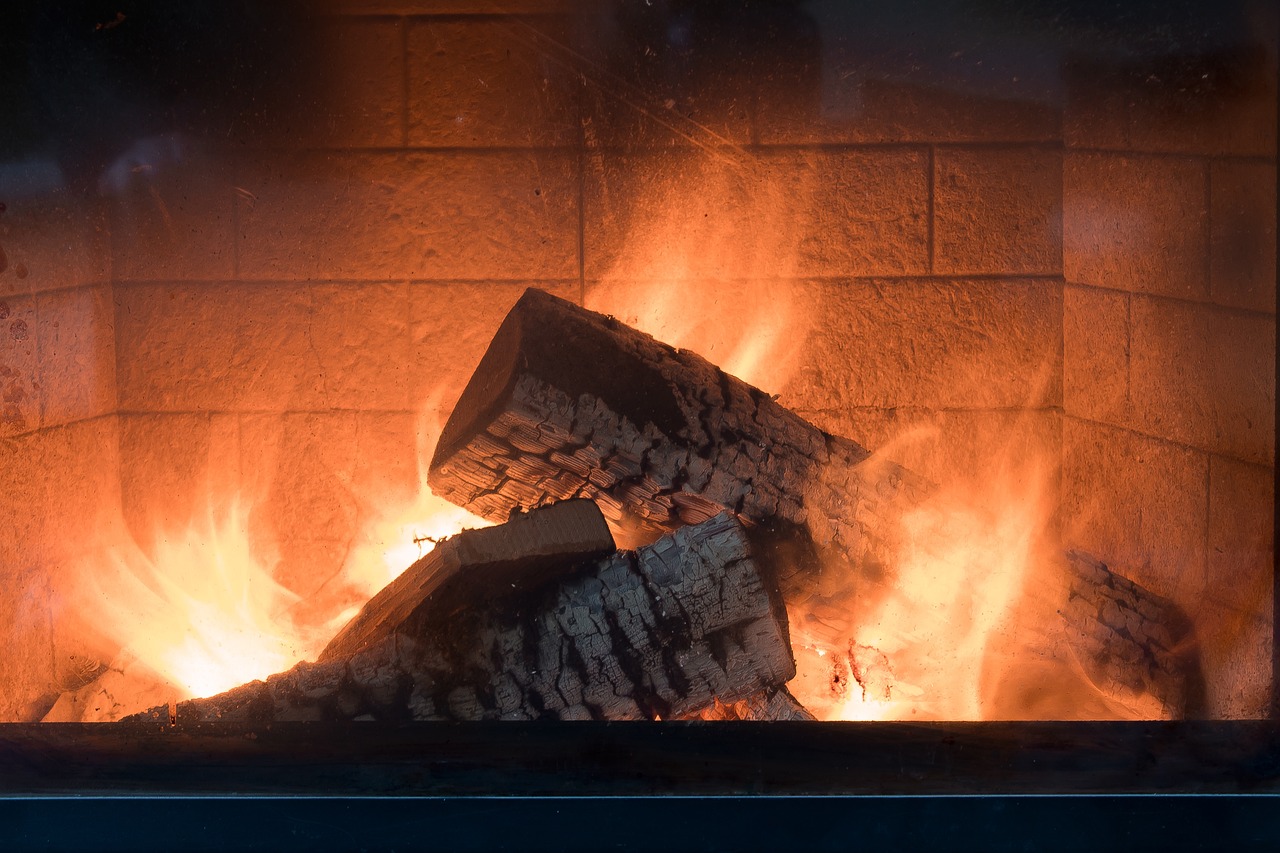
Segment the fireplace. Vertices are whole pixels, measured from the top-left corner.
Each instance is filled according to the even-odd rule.
[[[822,718],[919,720],[1260,719],[1273,715],[1276,21],[1265,2],[1109,11],[1086,4],[929,3],[879,13],[832,3],[329,2],[321,7],[241,3],[176,12],[148,2],[19,8],[4,58],[21,80],[6,104],[14,129],[0,153],[0,303],[3,471],[0,606],[11,652],[0,664],[0,718],[8,722],[109,720],[266,677],[313,658],[364,602],[441,538],[483,520],[431,491],[427,473],[439,434],[504,318],[531,287],[700,355],[822,431],[847,438],[928,482],[947,512],[917,519],[917,574],[861,618],[882,634],[857,633],[829,609],[789,607],[790,640],[801,669],[790,690]],[[1176,611],[1193,683],[1177,703],[1116,692],[1085,668],[1044,672],[1038,620],[1061,620],[1069,550]],[[894,677],[895,701],[874,700],[882,651],[933,662]],[[999,624],[955,632],[981,597]],[[992,661],[1024,675],[992,681]],[[935,679],[939,658],[963,686]],[[1073,678],[1086,695],[1052,688]]]

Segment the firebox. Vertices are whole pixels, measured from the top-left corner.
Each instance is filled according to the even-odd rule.
[[[928,0],[880,9],[836,2],[487,0],[173,4],[90,1],[7,10],[0,169],[1,613],[10,652],[0,663],[0,712],[20,753],[65,736],[99,757],[173,737],[213,737],[230,768],[259,735],[273,757],[301,748],[288,724],[308,720],[381,756],[397,741],[424,749],[515,737],[488,724],[441,735],[424,720],[647,719],[680,733],[639,738],[757,737],[772,769],[794,721],[830,721],[804,738],[872,738],[882,753],[975,737],[1005,755],[1093,737],[1128,745],[1171,730],[1170,744],[1226,743],[1226,722],[1163,730],[1153,720],[1261,720],[1274,715],[1276,10],[1266,2],[1136,4]],[[868,792],[823,764],[810,793]],[[1276,784],[1257,768],[1253,783],[1220,768],[1211,790]],[[769,770],[765,792],[787,792],[789,772]],[[1243,739],[1275,746],[1264,723]],[[548,726],[544,745],[576,736]],[[21,790],[50,790],[31,773]]]

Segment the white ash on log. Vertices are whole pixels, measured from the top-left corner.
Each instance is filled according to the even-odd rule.
[[[1081,551],[1067,551],[1068,579],[1068,600],[1061,612],[1069,646],[1087,676],[1103,693],[1129,705],[1141,707],[1149,696],[1160,704],[1160,717],[1174,720],[1203,714],[1203,681],[1196,642],[1191,622],[1175,604],[1112,572],[1104,563]]]
[[[598,502],[617,535],[633,532],[639,541],[728,509],[748,521],[810,536],[821,556],[839,561],[841,582],[878,572],[887,555],[888,523],[927,489],[923,481],[894,464],[878,460],[853,441],[828,434],[778,404],[769,395],[724,372],[693,352],[675,349],[619,322],[531,288],[509,313],[446,424],[428,472],[432,491],[488,519],[505,519],[510,512],[572,497],[588,497]],[[821,559],[797,566],[798,576],[782,580],[789,604],[822,590]]]
[[[559,567],[543,566],[544,580],[510,595],[476,582],[465,606],[435,610],[429,590],[418,608],[397,603],[407,584],[387,601],[370,603],[373,613],[318,663],[302,663],[287,672],[208,698],[178,704],[177,723],[214,721],[261,722],[304,720],[648,719],[694,717],[704,708],[777,694],[795,673],[783,615],[767,593],[741,523],[725,512],[633,552],[621,551],[582,561],[582,542],[571,542]],[[518,520],[511,525],[459,534],[456,538],[494,537],[510,526],[528,531],[533,525]],[[457,552],[501,553],[509,547],[491,542],[482,549],[459,542]],[[168,708],[158,708],[130,719],[168,721]],[[460,580],[469,573],[465,565],[453,575]]]

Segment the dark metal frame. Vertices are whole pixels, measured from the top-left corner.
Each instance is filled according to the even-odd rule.
[[[1153,723],[662,723],[278,724],[268,727],[221,724],[166,728],[149,725],[10,724],[0,729],[0,849],[308,849],[480,849],[920,850],[1280,849],[1280,726],[1268,721]]]

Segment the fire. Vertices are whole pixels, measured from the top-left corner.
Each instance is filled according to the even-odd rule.
[[[1044,562],[1046,521],[1051,517],[1047,471],[1039,464],[1001,469],[981,491],[948,483],[898,520],[897,550],[882,579],[852,585],[857,595],[822,605],[827,612],[792,607],[790,614],[798,674],[790,689],[821,720],[911,719],[978,720],[996,716],[989,699],[1001,672],[990,673],[993,650],[1011,635],[1027,583]]]
[[[274,560],[250,546],[247,509],[234,500],[222,509],[210,507],[205,516],[181,531],[157,533],[155,547],[150,554],[127,539],[106,549],[105,560],[80,573],[86,584],[101,628],[124,644],[128,654],[172,685],[180,698],[208,695],[281,671],[316,650],[321,639],[310,626],[295,624],[289,612],[298,597],[273,579]]]
[[[810,321],[796,277],[800,235],[789,217],[791,195],[806,192],[812,177],[804,174],[784,186],[755,179],[758,166],[746,158],[725,155],[655,176],[636,209],[605,210],[606,221],[629,220],[625,237],[600,281],[588,291],[584,307],[614,316],[672,346],[691,349],[730,373],[770,393],[781,391],[797,366]],[[688,204],[689,197],[705,200],[703,205]]]
[[[427,483],[427,470],[443,426],[439,405],[440,395],[437,391],[419,410],[417,436],[418,487],[416,495],[403,505],[377,507],[360,540],[343,566],[343,578],[358,594],[359,600],[340,614],[333,625],[334,632],[356,613],[361,605],[433,548],[439,540],[467,528],[489,527],[492,523],[433,494]]]
[[[269,537],[250,534],[254,503],[239,487],[220,500],[211,486],[202,514],[180,529],[157,531],[150,549],[137,544],[118,514],[102,526],[74,573],[79,583],[68,596],[70,610],[86,629],[104,637],[103,645],[119,649],[103,677],[49,715],[49,719],[111,720],[168,701],[208,696],[288,669],[300,661],[312,659],[369,598],[435,546],[435,542],[467,527],[486,526],[490,523],[432,495],[426,484],[426,467],[441,427],[432,399],[423,409],[419,433],[419,488],[416,496],[404,505],[378,505],[372,496],[373,511],[336,580],[321,601],[307,601],[276,580],[276,547]]]

